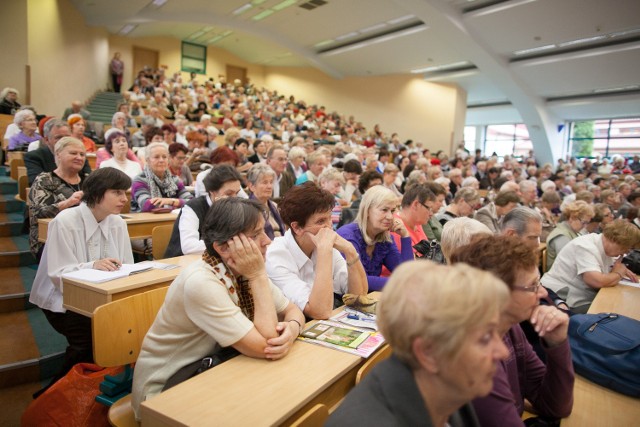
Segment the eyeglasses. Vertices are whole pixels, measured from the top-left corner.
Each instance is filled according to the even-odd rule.
[[[431,208],[424,203],[420,202],[419,203],[431,213],[433,213],[433,212],[432,208]]]
[[[539,277],[535,280],[535,284],[527,286],[518,286],[514,287],[514,290],[517,290],[525,292],[537,293],[539,288],[541,285],[540,281],[540,277]]]

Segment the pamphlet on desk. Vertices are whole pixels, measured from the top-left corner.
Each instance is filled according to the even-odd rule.
[[[94,283],[101,283],[137,274],[154,269],[159,269],[168,270],[179,267],[177,265],[146,261],[135,264],[124,264],[114,271],[106,271],[94,269],[82,269],[63,275],[64,278],[89,282]]]
[[[310,343],[324,346],[359,356],[365,358],[367,358],[386,341],[384,337],[378,332],[350,326],[338,322],[321,320],[317,322],[310,327],[303,331],[298,339]]]

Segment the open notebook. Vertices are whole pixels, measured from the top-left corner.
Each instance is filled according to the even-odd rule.
[[[143,262],[135,264],[123,264],[117,271],[105,271],[94,269],[83,269],[62,275],[65,278],[96,283],[100,283],[117,279],[144,272],[153,269],[153,268],[166,270],[178,267],[177,265],[152,262]]]

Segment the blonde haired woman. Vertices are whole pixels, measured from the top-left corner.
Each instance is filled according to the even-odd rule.
[[[413,251],[409,234],[402,221],[392,215],[397,211],[398,201],[397,196],[390,190],[380,185],[376,185],[367,190],[362,199],[355,222],[346,225],[337,230],[337,233],[345,239],[351,242],[358,252],[367,275],[369,290],[381,290],[387,282],[388,277],[380,277],[383,265],[391,272],[402,262],[413,259]],[[401,246],[400,251],[391,238],[391,231],[401,235]]]
[[[594,210],[592,206],[583,201],[576,201],[566,205],[562,209],[562,213],[565,220],[557,225],[555,229],[549,233],[546,240],[547,248],[547,271],[550,270],[557,256],[564,247],[572,240],[579,236],[581,230],[587,226],[595,215]]]
[[[366,378],[348,394],[339,408],[331,416],[325,426],[340,426],[354,423],[358,425],[433,426],[479,426],[478,421],[469,402],[490,392],[497,363],[509,355],[498,331],[499,314],[508,300],[508,291],[504,283],[491,274],[463,265],[448,267],[422,261],[414,261],[403,265],[393,274],[378,305],[378,325],[393,349],[393,355],[376,366]]]

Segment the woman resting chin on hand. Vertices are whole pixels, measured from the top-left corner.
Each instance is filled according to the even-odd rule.
[[[258,201],[236,198],[226,198],[214,202],[208,212],[202,232],[206,248],[201,260],[193,263],[182,271],[170,286],[164,303],[143,342],[141,351],[135,367],[132,404],[137,416],[141,402],[161,392],[168,379],[181,368],[213,353],[217,348],[231,346],[246,356],[276,360],[287,355],[304,322],[304,316],[266,276],[264,258],[267,247],[271,242],[264,232],[264,213],[262,205]]]

